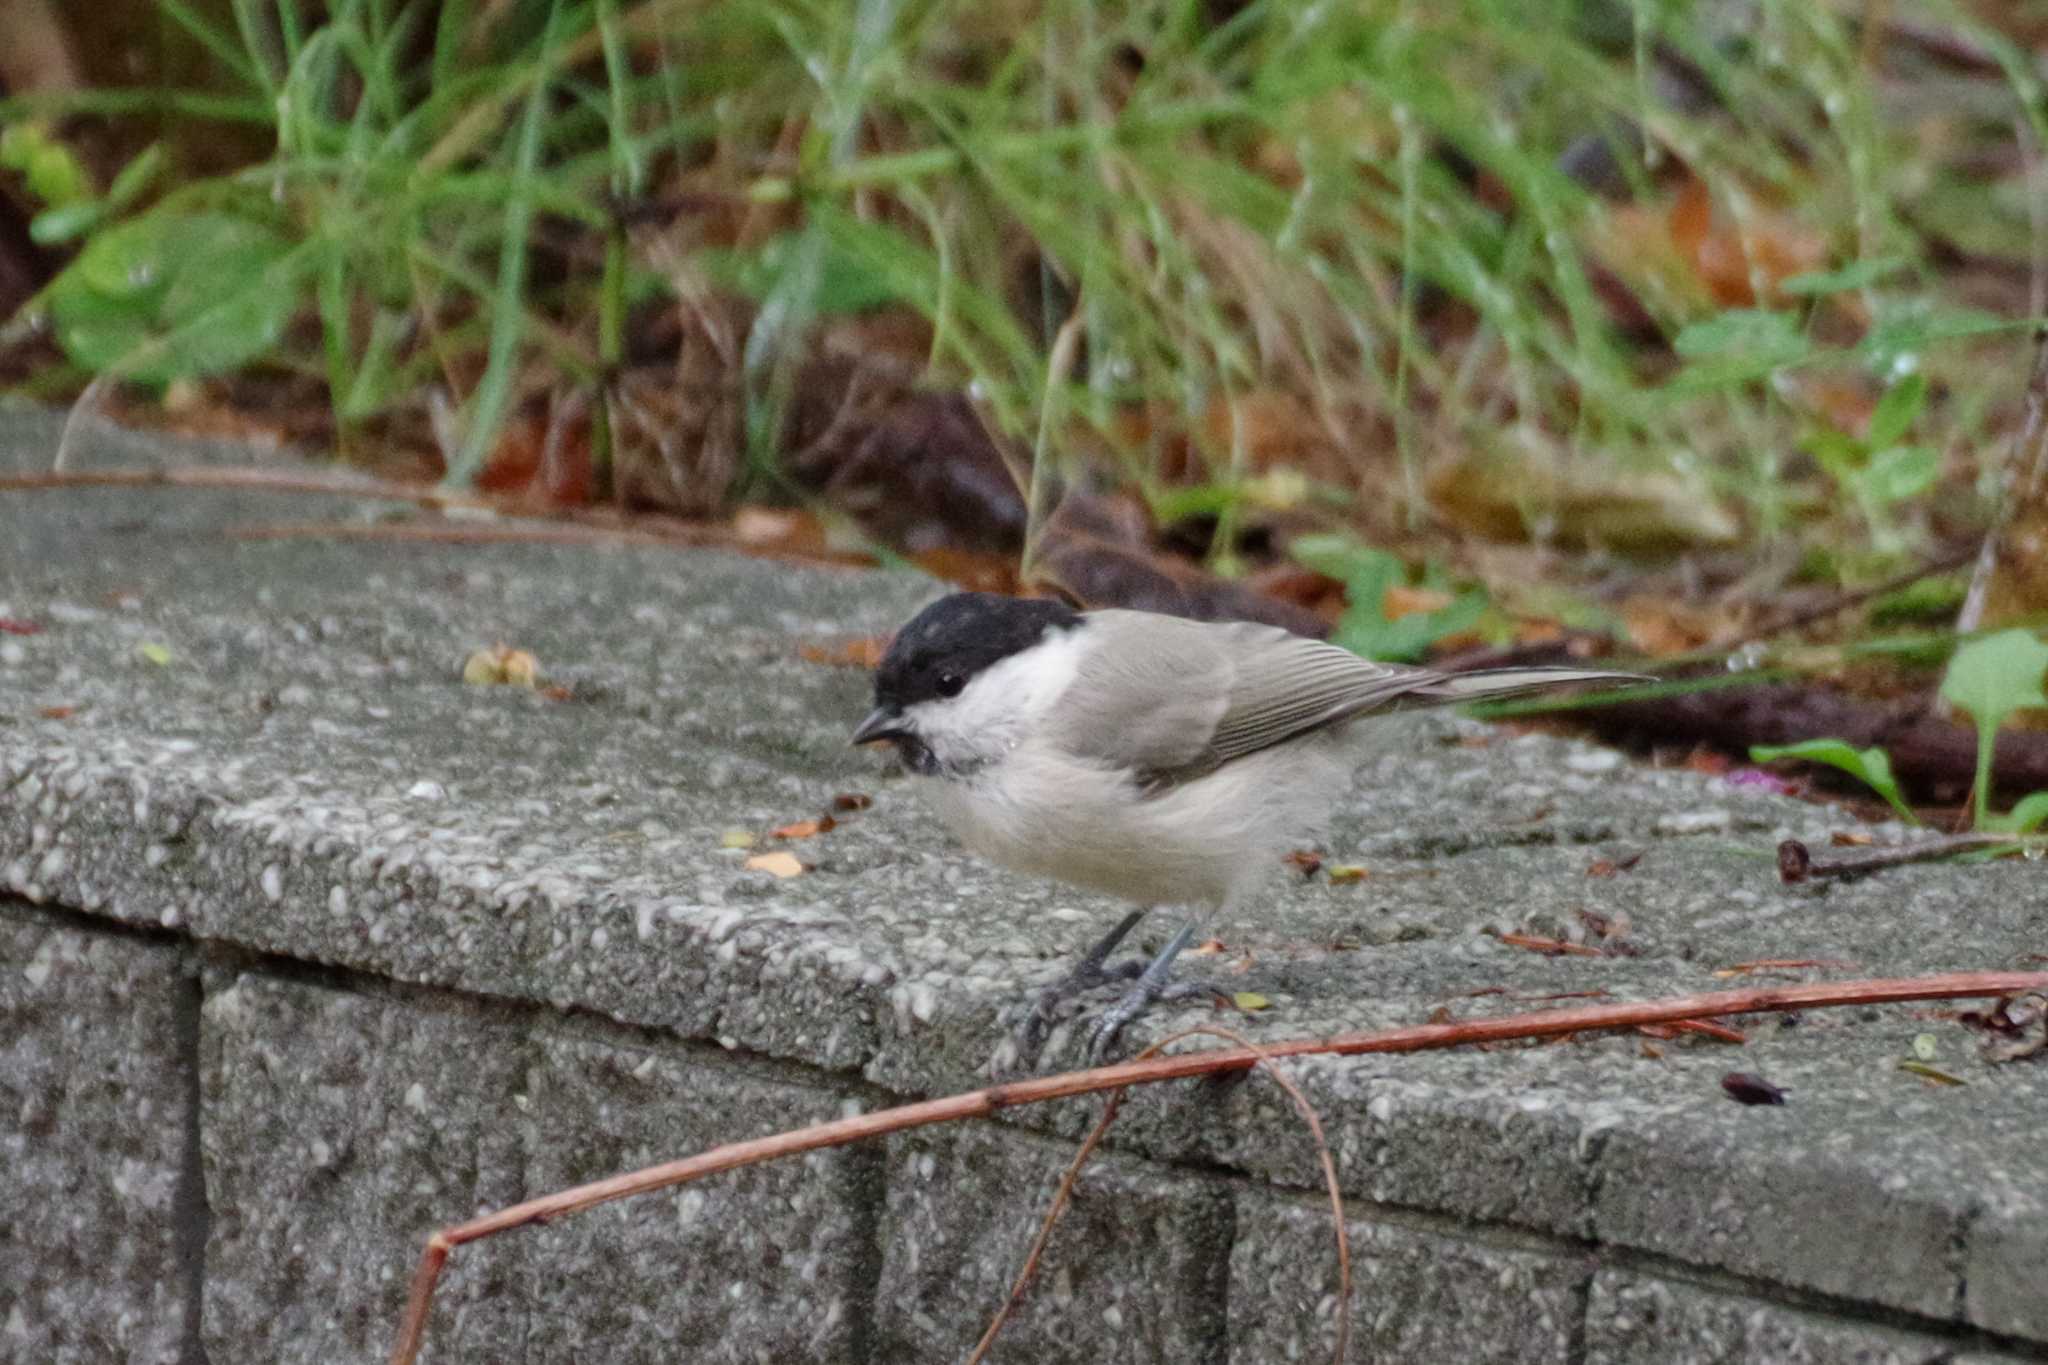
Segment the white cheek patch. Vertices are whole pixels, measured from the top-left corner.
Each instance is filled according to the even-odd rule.
[[[1051,630],[1037,645],[1007,657],[980,673],[961,694],[963,702],[982,690],[990,700],[976,704],[1009,710],[1034,718],[1044,715],[1076,678],[1084,647],[1083,628]]]
[[[958,697],[921,702],[905,709],[905,718],[944,761],[973,757],[995,757],[1034,731],[1077,675],[1084,644],[1080,629],[1055,629],[1036,644],[995,663],[971,679]]]

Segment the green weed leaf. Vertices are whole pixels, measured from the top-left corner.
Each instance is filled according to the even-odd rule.
[[[2016,834],[2030,834],[2048,823],[2048,791],[2040,791],[2023,798],[2005,816],[1988,818],[1984,823],[1997,830]]]
[[[2014,710],[2048,705],[2048,697],[2043,694],[2043,676],[2048,670],[2048,647],[2027,630],[2015,628],[1972,641],[1956,650],[1940,687],[1940,696],[1971,716],[1977,728],[1978,754],[1973,803],[1978,828],[1987,827],[1990,780],[1996,733]]]
[[[1797,296],[1816,296],[1861,289],[1906,266],[1909,262],[1903,257],[1893,256],[1855,262],[1836,270],[1795,275],[1780,282],[1777,289],[1782,293]]]
[[[1895,446],[1872,455],[1868,465],[1850,475],[1864,496],[1877,504],[1886,505],[1911,499],[1927,491],[1937,481],[1940,465],[1938,453],[1928,446]]]
[[[2048,672],[2048,646],[2025,629],[2012,629],[1966,643],[1954,654],[1940,689],[1942,697],[1971,715],[1981,729],[1996,731],[2014,710],[2048,705],[2048,697],[2043,694],[2043,675]]]
[[[20,173],[31,198],[46,207],[55,208],[92,199],[94,192],[92,177],[80,159],[40,121],[13,122],[0,129],[0,168]]]
[[[250,219],[218,213],[188,215],[159,213],[133,220],[98,234],[50,287],[49,299],[57,340],[73,361],[92,371],[154,384],[238,368],[273,347],[301,302],[291,245],[279,232]]]
[[[1297,538],[1289,552],[1305,566],[1345,582],[1348,607],[1330,642],[1370,659],[1403,662],[1418,660],[1434,642],[1475,626],[1489,607],[1485,592],[1474,589],[1460,594],[1444,607],[1388,619],[1383,601],[1389,589],[1407,584],[1408,568],[1398,556],[1340,535],[1319,535]]]
[[[1792,315],[1768,310],[1735,309],[1685,327],[1673,342],[1674,351],[1690,360],[1736,358],[1766,367],[1797,362],[1807,355],[1811,346]]]
[[[1781,746],[1752,746],[1748,754],[1752,762],[1763,763],[1791,759],[1824,764],[1848,773],[1872,788],[1905,821],[1918,824],[1918,818],[1904,800],[1892,771],[1887,752],[1876,746],[1859,750],[1842,739],[1822,738]]]
[[[1879,449],[1897,444],[1905,435],[1924,408],[1927,392],[1927,382],[1923,374],[1911,373],[1888,389],[1877,405],[1870,420],[1867,439],[1870,448]]]
[[[822,248],[814,307],[819,314],[855,315],[900,300],[900,291],[888,274],[871,269],[862,257],[828,238]],[[768,298],[797,264],[804,235],[800,230],[772,236],[751,252],[721,251],[706,253],[705,263],[712,276],[758,301]]]

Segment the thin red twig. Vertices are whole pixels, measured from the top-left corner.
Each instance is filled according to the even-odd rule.
[[[1597,947],[1558,939],[1516,932],[1502,932],[1494,935],[1497,940],[1506,945],[1553,956],[1566,955],[1594,957],[1605,957],[1605,953]]]
[[[1918,977],[1759,987],[1623,1004],[1576,1007],[1270,1044],[1261,1049],[1239,1047],[1168,1056],[1013,1082],[713,1148],[696,1155],[548,1195],[439,1230],[427,1239],[391,1358],[393,1365],[413,1365],[424,1334],[437,1281],[447,1257],[456,1246],[621,1199],[766,1161],[942,1122],[988,1117],[1004,1109],[1167,1080],[1242,1071],[1268,1058],[1305,1055],[1353,1055],[1421,1051],[1716,1016],[1940,999],[1993,997],[2048,988],[2048,972],[1988,971]]]

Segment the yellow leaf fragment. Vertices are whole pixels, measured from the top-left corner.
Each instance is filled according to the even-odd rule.
[[[720,837],[720,847],[730,849],[741,849],[753,847],[757,840],[753,833],[744,829],[735,828],[723,831]]]
[[[536,657],[528,651],[514,649],[500,644],[488,649],[475,650],[465,659],[462,670],[462,680],[469,685],[512,685],[533,688],[538,682],[538,666]]]
[[[1261,1010],[1271,1007],[1272,1002],[1260,993],[1248,991],[1233,992],[1232,1000],[1239,1009],[1249,1012]]]
[[[1898,1062],[1898,1069],[1911,1073],[1931,1083],[1946,1086],[1961,1086],[1968,1083],[1965,1079],[1921,1061],[1908,1059]]]
[[[786,851],[775,851],[755,855],[746,859],[744,866],[750,870],[765,871],[778,878],[785,879],[801,876],[807,869],[795,855]]]

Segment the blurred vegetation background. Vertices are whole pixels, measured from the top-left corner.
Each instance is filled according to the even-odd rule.
[[[120,0],[93,6],[0,0],[1,380],[19,397],[331,448],[382,473],[476,487],[540,508],[606,504],[712,519],[825,548],[914,555],[964,581],[1047,581],[1099,602],[1164,576],[1186,592],[1248,593],[1331,620],[1368,652],[1415,658],[1434,645],[1598,626],[1659,655],[1723,646],[1808,596],[1902,583],[1879,605],[1902,622],[1953,616],[2023,416],[2034,324],[2048,312],[2048,5],[2036,0],[1486,0],[1265,3],[1207,0]]]

